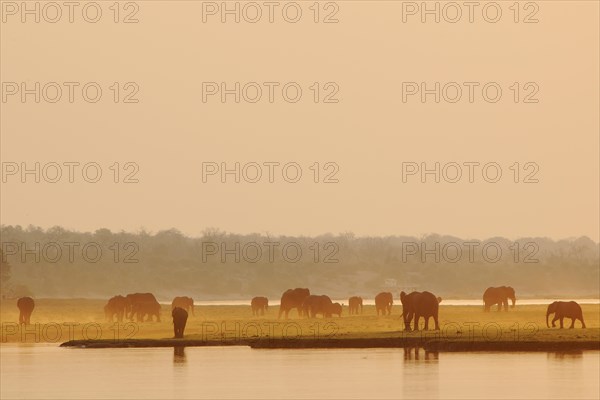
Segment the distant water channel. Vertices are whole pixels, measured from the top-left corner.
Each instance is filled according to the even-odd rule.
[[[218,306],[223,305],[227,306],[246,305],[250,305],[250,299],[246,300],[223,300],[201,301],[195,301],[193,304],[203,306]],[[483,305],[482,299],[443,299],[442,304],[447,305],[460,306]],[[546,305],[560,299],[517,299],[517,305]],[[600,299],[592,299],[567,299],[576,301],[580,304],[600,304]],[[347,305],[349,299],[333,299],[332,301]],[[374,299],[365,299],[363,301],[363,305],[374,305]],[[269,299],[269,305],[279,305],[279,299]],[[160,301],[160,303],[170,305],[171,301]],[[400,303],[400,299],[394,299],[394,302]]]

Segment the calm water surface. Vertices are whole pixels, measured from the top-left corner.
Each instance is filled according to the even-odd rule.
[[[0,345],[0,395],[1,399],[20,398],[121,398],[163,399],[168,398],[406,398],[475,398],[600,399],[600,352],[550,353],[426,353],[422,350],[385,349],[275,350],[254,350],[244,347],[117,349],[78,349],[60,348],[54,345],[21,345]]]

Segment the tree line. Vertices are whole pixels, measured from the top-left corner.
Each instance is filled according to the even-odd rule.
[[[170,299],[175,296],[188,295],[197,300],[246,299],[256,296],[278,298],[287,288],[306,287],[315,293],[343,299],[353,294],[371,298],[380,291],[429,290],[445,298],[480,298],[486,287],[508,285],[515,287],[518,297],[597,297],[600,290],[600,245],[586,237],[558,240],[537,237],[514,240],[499,237],[482,240],[475,240],[432,234],[419,237],[402,236],[358,237],[351,233],[327,234],[313,237],[260,234],[234,234],[211,228],[205,230],[201,237],[189,237],[174,229],[157,232],[112,232],[106,228],[84,233],[58,227],[47,228],[3,225],[0,229],[2,257],[0,267],[1,292],[4,299],[21,296],[107,298],[119,293],[152,292],[160,299]]]

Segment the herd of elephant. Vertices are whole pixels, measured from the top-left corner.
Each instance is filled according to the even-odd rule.
[[[278,318],[288,318],[290,310],[296,309],[300,317],[314,318],[321,314],[325,319],[336,315],[341,318],[343,306],[338,303],[334,303],[328,295],[312,295],[307,288],[286,289],[281,298]],[[112,322],[116,316],[117,322],[122,322],[124,318],[133,321],[134,316],[138,322],[153,321],[153,316],[160,323],[160,304],[152,293],[133,293],[126,296],[117,295],[109,299],[104,309],[106,319]],[[405,330],[419,330],[419,320],[423,317],[425,330],[429,330],[429,320],[433,318],[435,329],[439,331],[438,310],[442,299],[427,291],[406,293],[402,291],[400,295]],[[548,317],[553,313],[552,328],[558,320],[562,329],[564,319],[572,319],[570,328],[574,328],[575,320],[581,321],[582,328],[586,328],[581,307],[576,301],[556,301],[547,306],[546,323],[549,328]],[[508,300],[512,302],[511,307],[515,308],[516,298],[515,291],[512,287],[502,286],[487,288],[483,295],[484,311],[489,312],[492,306],[497,305],[497,311],[508,311]],[[194,302],[191,297],[174,297],[171,306],[175,337],[182,338],[189,312],[194,316]],[[30,318],[36,303],[31,297],[18,298],[17,305],[19,312],[19,324],[30,324]],[[394,296],[389,292],[381,292],[375,296],[375,306],[377,315],[390,315]],[[263,315],[268,308],[268,299],[264,297],[254,297],[251,301],[251,308],[254,316]],[[362,314],[364,300],[356,295],[348,299],[349,315]],[[411,329],[411,322],[415,328]]]
[[[291,309],[298,309],[298,315],[313,318],[320,314],[324,317],[330,317],[336,314],[341,316],[342,306],[338,303],[333,303],[327,295],[311,295],[309,289],[304,288],[288,289],[282,294],[279,312],[279,319],[284,313],[287,318]],[[435,329],[439,331],[439,323],[438,319],[439,305],[442,299],[427,291],[420,292],[414,291],[408,294],[402,291],[400,297],[403,311],[401,316],[406,330],[418,330],[420,318],[424,318],[424,329],[429,330],[429,320],[433,318]],[[563,328],[563,322],[564,318],[571,319],[571,329],[577,319],[582,322],[582,328],[586,328],[580,305],[574,301],[556,301],[547,306],[546,323],[549,328],[548,318],[553,313],[552,327],[556,327],[555,322],[560,320],[560,328]],[[492,306],[497,305],[499,311],[503,309],[508,312],[508,300],[511,300],[513,309],[515,307],[516,299],[515,291],[512,287],[503,286],[487,288],[483,295],[484,311],[489,312]],[[377,315],[390,315],[393,302],[393,295],[389,292],[381,292],[375,296],[375,306]],[[352,296],[348,301],[350,315],[357,314],[362,313],[363,301],[362,297]],[[260,304],[264,304],[263,315],[269,301],[261,296]],[[253,314],[257,314],[253,298],[252,304]],[[415,329],[410,329],[412,323]]]

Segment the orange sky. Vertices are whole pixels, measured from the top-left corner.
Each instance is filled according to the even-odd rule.
[[[261,232],[308,235],[349,231],[362,235],[444,233],[468,238],[542,236],[557,238],[585,235],[599,241],[599,51],[598,2],[538,2],[537,23],[513,23],[512,2],[503,2],[500,22],[488,24],[476,10],[473,21],[419,23],[419,16],[408,16],[403,24],[401,2],[338,2],[337,23],[314,23],[311,2],[298,2],[304,11],[299,23],[286,23],[276,8],[273,23],[222,23],[212,14],[202,23],[202,2],[140,2],[135,24],[113,23],[112,2],[101,2],[104,11],[98,24],[86,23],[76,9],[72,25],[64,18],[57,23],[20,23],[20,15],[4,8],[1,28],[1,153],[4,175],[0,207],[2,224],[61,225],[71,229],[158,230],[174,227],[196,236],[209,226],[240,233]],[[263,177],[258,183],[222,181],[217,173],[202,183],[202,165],[206,162],[263,165]],[[463,166],[463,177],[458,183],[421,181],[418,174],[402,180],[403,162]],[[231,94],[222,103],[219,95],[203,97],[203,82],[258,84],[247,86],[246,98],[253,98],[257,85],[263,89],[260,101],[235,103]],[[464,91],[457,103],[410,96],[403,102],[403,82],[426,82],[428,88],[453,82],[444,94],[451,98],[457,85]],[[287,183],[276,167],[273,184],[268,181],[265,162],[298,163],[303,173],[298,183]],[[498,183],[488,183],[476,167],[473,184],[467,180],[465,162],[497,163],[503,173]],[[98,183],[86,183],[77,166],[73,183],[68,182],[66,162],[98,163],[103,173]],[[28,174],[26,184],[11,168],[24,162],[28,168],[47,166],[39,184]],[[97,82],[103,93],[97,104],[84,101],[81,89],[87,82]],[[293,81],[302,89],[302,98],[295,104],[284,100],[281,87]],[[494,104],[483,99],[481,89],[489,81],[502,88],[502,98]],[[34,95],[11,94],[23,81],[31,88],[40,81],[41,103],[34,103]],[[126,162],[136,163],[138,183],[121,183],[127,173],[136,170]],[[50,81],[63,88],[62,97],[56,104],[43,100],[56,95]],[[53,162],[62,165],[62,180],[51,181]],[[124,96],[138,88],[137,103],[123,103]],[[525,95],[538,88],[537,103],[523,103]],[[464,82],[477,82],[472,104]],[[75,82],[73,103],[69,103],[66,82]],[[275,82],[273,104],[268,99],[267,82]],[[334,172],[339,183],[322,183],[327,174]],[[523,183],[526,174],[535,170],[536,183]],[[113,102],[114,82],[119,82],[119,103]],[[514,183],[514,162],[520,163],[519,183]],[[339,88],[332,103],[324,103],[325,96]],[[319,162],[319,183],[314,183],[314,162]],[[119,183],[114,183],[114,163],[119,162]],[[519,88],[519,103],[514,103],[514,82]],[[336,9],[320,10],[320,21]],[[315,81],[319,89],[319,102],[314,103]],[[120,20],[135,9],[120,11]],[[520,19],[533,10],[521,10]]]

